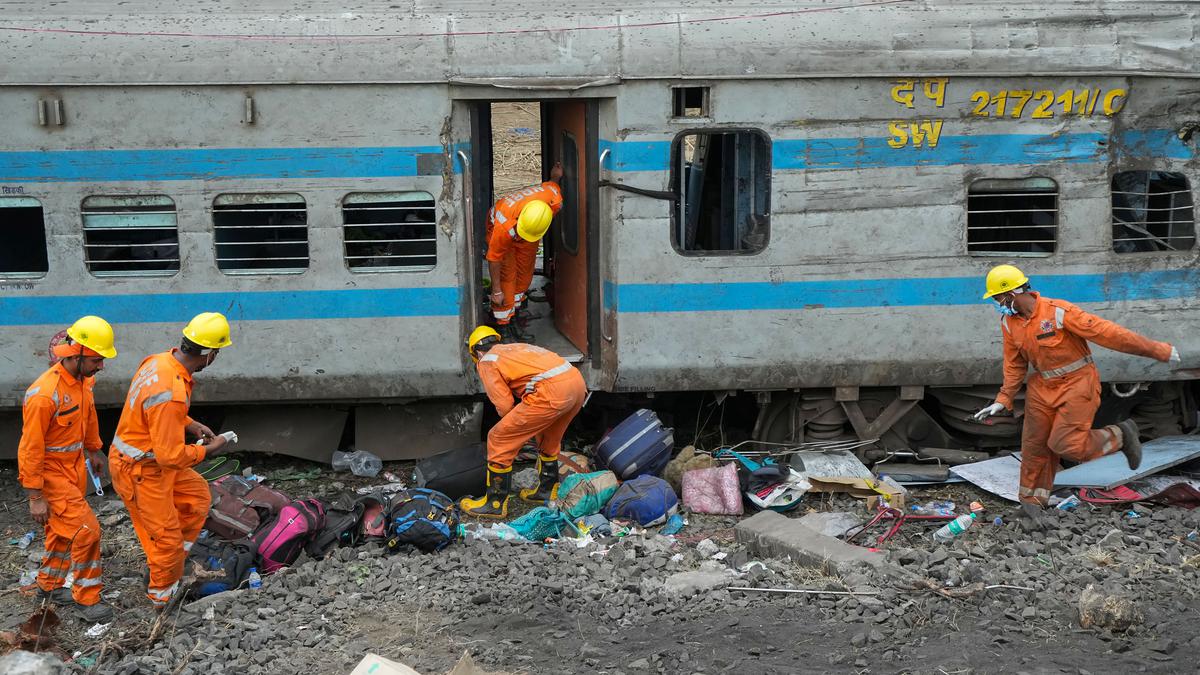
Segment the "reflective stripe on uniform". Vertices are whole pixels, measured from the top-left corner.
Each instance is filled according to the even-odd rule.
[[[52,578],[65,578],[66,571],[65,566],[61,567],[57,566],[42,566],[39,571],[42,574]]]
[[[83,570],[81,569],[100,568],[101,566],[101,560],[93,560],[85,562],[74,564],[71,569],[76,569]]]
[[[157,604],[166,604],[177,589],[179,585],[178,580],[170,586],[162,589],[147,588],[146,592],[148,597]]]
[[[492,216],[495,221],[500,224],[505,224],[508,220],[507,218],[502,212],[495,210],[492,211]]]
[[[84,445],[81,441],[67,446],[45,446],[45,452],[62,453],[77,451],[83,449]]]
[[[83,587],[102,586],[102,580],[99,576],[92,578],[76,578],[73,583],[74,586]]]
[[[1050,492],[1048,489],[1038,488],[1028,488],[1020,485],[1019,490],[1019,496],[1031,496],[1035,498],[1039,498],[1048,499],[1050,496]]]
[[[510,228],[509,231],[509,236],[514,240],[518,239],[518,234],[515,228]]]
[[[480,358],[480,362],[495,362],[499,360],[499,356],[495,354],[486,354]]]
[[[1043,371],[1039,371],[1042,377],[1048,379],[1065,375],[1078,370],[1093,362],[1093,357],[1089,354],[1076,361],[1059,368]]]
[[[30,399],[34,396],[39,393],[41,387],[31,387],[26,393],[24,398],[23,405],[27,405]]]
[[[525,292],[516,293],[514,297],[514,302],[519,303],[525,300]]]
[[[534,376],[529,381],[526,385],[525,390],[526,394],[533,392],[536,384],[541,381],[547,380],[554,377],[565,373],[573,367],[570,363],[564,361],[561,365]]]
[[[135,461],[139,461],[143,459],[155,459],[153,452],[144,451],[125,442],[119,437],[113,437],[112,447],[116,449],[123,454]]]
[[[1065,309],[1059,307],[1055,307],[1055,325],[1057,329],[1063,329],[1064,325]]]
[[[503,311],[499,310],[493,310],[493,314],[496,319],[501,320],[508,320],[512,315],[515,310],[511,308]]]
[[[172,399],[172,392],[167,390],[146,398],[143,403],[143,410],[148,410],[153,407],[169,401]]]

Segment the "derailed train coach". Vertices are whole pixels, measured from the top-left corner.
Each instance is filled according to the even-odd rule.
[[[98,379],[98,402],[118,406],[139,356],[172,347],[180,325],[198,311],[223,311],[235,323],[235,342],[197,388],[197,402],[217,410],[258,448],[325,457],[352,414],[357,444],[389,457],[429,453],[478,436],[482,406],[461,336],[487,317],[481,266],[484,221],[493,197],[492,106],[522,100],[540,111],[542,173],[561,160],[565,202],[544,245],[549,302],[536,340],[578,361],[591,390],[608,392],[739,391],[757,402],[756,437],[772,440],[880,438],[879,448],[1013,445],[1019,425],[974,423],[968,415],[992,399],[1001,378],[998,318],[980,297],[984,273],[996,263],[1016,261],[1041,289],[1178,347],[1185,359],[1200,352],[1196,234],[1198,9],[1189,2],[907,2],[606,3],[446,3],[436,11],[369,0],[336,10],[316,2],[174,3],[168,10],[92,0],[70,0],[48,7],[0,2],[0,115],[7,122],[0,143],[0,321],[5,335],[0,384],[5,454],[14,454],[22,393],[41,370],[48,338],[82,314],[99,314],[115,324],[120,354]],[[1196,427],[1193,372],[1097,349],[1106,397],[1099,420],[1132,411],[1152,436]]]

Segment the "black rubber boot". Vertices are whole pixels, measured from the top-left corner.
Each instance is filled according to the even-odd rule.
[[[85,622],[90,623],[107,623],[112,620],[114,613],[112,607],[104,603],[97,603],[95,604],[86,606],[82,605],[76,605],[76,613],[79,618]]]
[[[526,489],[520,491],[520,497],[523,501],[540,504],[557,497],[559,470],[559,464],[556,457],[551,459],[546,458],[539,455],[538,462],[538,470],[539,474],[537,487]]]
[[[502,519],[507,517],[507,504],[511,496],[512,466],[503,471],[497,471],[489,466],[487,474],[487,490],[484,496],[477,498],[468,497],[460,500],[460,507],[464,514],[479,517]]]
[[[1121,429],[1123,436],[1123,443],[1121,450],[1125,455],[1127,459],[1128,465],[1131,470],[1136,470],[1140,465],[1142,457],[1142,447],[1139,436],[1139,431],[1136,422],[1130,418],[1121,422],[1117,426]]]
[[[38,588],[38,600],[48,598],[55,604],[65,606],[72,605],[74,601],[71,589],[63,587],[60,587],[48,592]]]

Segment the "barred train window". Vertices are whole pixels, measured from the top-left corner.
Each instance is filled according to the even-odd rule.
[[[300,273],[309,267],[309,251],[306,202],[300,194],[264,194],[232,193],[216,196],[213,205],[213,218],[217,265],[223,271],[229,273]]]
[[[4,245],[0,247],[0,275],[7,278],[20,277],[30,278],[44,276],[48,271],[48,261],[44,220],[42,205],[37,199],[26,197],[2,197],[0,201],[0,221],[4,234]]]
[[[1118,253],[1191,250],[1196,244],[1193,201],[1188,179],[1182,173],[1151,171],[1129,171],[1115,174],[1111,182],[1112,208],[1113,248]]]
[[[680,198],[673,212],[672,242],[677,251],[687,254],[733,253],[744,254],[760,252],[766,245],[769,233],[770,179],[770,150],[768,137],[759,131],[693,131],[678,136],[673,146],[672,181]]]
[[[394,271],[429,271],[436,265],[436,226],[434,197],[426,192],[389,192],[385,193],[349,193],[343,200],[344,245],[346,265],[354,272]]]
[[[83,225],[85,259],[88,270],[96,276],[171,276],[180,269],[180,256],[176,210],[174,202],[170,197],[159,195],[139,195],[135,196],[90,196],[84,199],[81,206]]]
[[[1040,177],[1021,179],[985,179],[973,181],[969,187],[967,202],[967,248],[969,254],[983,256],[998,255],[1028,257],[1052,255],[1055,251],[1057,235],[1058,197],[1057,185],[1052,179]]]

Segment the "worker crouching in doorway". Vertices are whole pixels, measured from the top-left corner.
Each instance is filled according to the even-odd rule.
[[[1032,290],[1028,278],[1015,266],[999,265],[987,274],[985,299],[994,299],[1001,314],[1004,382],[995,402],[974,415],[978,421],[1010,409],[1031,365],[1035,372],[1029,375],[1021,445],[1022,455],[1018,494],[1021,502],[1036,509],[1047,505],[1061,458],[1083,463],[1122,450],[1131,468],[1137,468],[1142,458],[1137,424],[1131,419],[1099,429],[1091,429],[1100,401],[1101,381],[1089,347],[1089,341],[1113,350],[1174,363],[1181,357],[1171,344],[1153,341],[1119,325],[1086,312],[1069,302],[1045,297]]]
[[[499,334],[493,328],[482,326],[475,329],[468,338],[467,346],[485,390],[501,418],[487,435],[487,490],[483,497],[462,499],[460,505],[465,514],[493,518],[505,518],[511,492],[512,464],[525,441],[533,439],[539,450],[537,486],[520,492],[522,500],[539,503],[555,497],[558,479],[558,458],[564,433],[585,402],[587,391],[582,375],[577,369],[557,354],[537,346],[518,343],[503,343]]]

